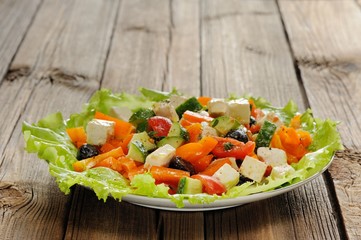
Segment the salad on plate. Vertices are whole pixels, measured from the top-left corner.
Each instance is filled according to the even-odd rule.
[[[116,94],[105,88],[96,92],[80,113],[73,113],[66,121],[59,111],[42,119],[35,124],[23,123],[23,130],[26,150],[31,153],[38,153],[38,157],[47,161],[51,175],[55,177],[60,189],[68,195],[72,186],[76,184],[93,189],[99,199],[105,200],[110,196],[119,200],[128,195],[137,195],[153,198],[169,199],[178,207],[184,207],[184,201],[194,204],[208,204],[218,200],[234,198],[263,192],[267,192],[301,182],[321,172],[331,161],[335,151],[342,149],[340,137],[336,129],[337,123],[329,119],[325,120],[314,118],[310,109],[300,114],[295,103],[290,101],[283,107],[274,107],[263,98],[231,96],[227,98],[216,98],[205,96],[196,97],[182,95],[175,89],[170,92],[164,92],[142,88],[139,95],[124,93]]]

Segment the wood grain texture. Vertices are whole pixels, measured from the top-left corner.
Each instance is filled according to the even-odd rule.
[[[25,36],[29,26],[31,23],[40,5],[41,0],[27,1],[9,0],[5,0],[0,2],[0,45],[0,85],[2,81],[9,68],[11,61],[16,53],[20,44]],[[11,77],[10,75],[7,77]]]
[[[95,195],[93,191],[79,188],[74,192],[74,199],[78,199],[72,202],[72,209],[68,221],[68,228],[64,239],[102,239],[106,240],[111,239],[156,239],[157,221],[157,217],[152,209],[140,207],[124,202],[119,202],[113,199],[109,198],[106,203],[100,201]]]
[[[202,89],[207,94],[216,94],[223,98],[225,94],[234,93],[241,95],[247,93],[256,96],[263,96],[275,104],[286,104],[290,99],[294,99],[302,108],[303,103],[293,66],[292,60],[279,18],[277,7],[273,1],[226,1],[221,4],[219,1],[204,1],[202,10]]]
[[[168,73],[167,80],[164,85],[164,89],[171,89],[175,87],[181,92],[187,95],[198,96],[201,94],[200,66],[200,18],[199,11],[200,1],[196,0],[170,0],[171,21],[170,30],[170,40],[168,60]]]
[[[19,47],[36,13],[41,1],[16,1],[9,0],[0,2],[0,57],[0,87],[3,83],[3,79],[11,81],[18,76],[27,75],[27,70],[25,69],[16,72],[10,71],[8,72],[11,62]],[[0,132],[2,137],[0,140],[0,155],[4,150],[7,142],[13,130],[13,128],[1,123],[0,128]],[[9,109],[2,107],[0,113],[10,118],[10,122],[15,123],[22,109],[13,108],[14,115],[8,113]],[[0,102],[2,106],[11,105],[15,99],[7,94],[0,94]],[[14,89],[8,89],[10,93]],[[21,98],[23,96],[17,96],[17,98]],[[0,93],[6,92],[0,90]]]
[[[337,154],[330,171],[335,185],[337,198],[344,216],[348,216],[344,220],[349,239],[359,239],[361,235],[359,220],[361,216],[361,194],[359,190],[359,183],[361,179],[361,166],[360,158],[349,156],[359,153],[361,148],[360,136],[361,132],[361,103],[358,98],[361,93],[361,60],[360,56],[361,50],[361,43],[357,40],[361,34],[361,10],[355,1],[320,1],[316,2],[300,1],[281,1],[279,2],[289,37],[302,78],[310,104],[316,117],[329,118],[343,122],[338,127],[344,144],[349,150]]]
[[[170,43],[169,39],[170,15],[169,2],[164,0],[150,1],[132,1],[126,0],[121,3],[117,24],[114,30],[113,42],[111,47],[102,84],[102,87],[108,88],[114,91],[123,91],[136,93],[140,86],[156,89],[161,89],[163,84],[167,77],[167,54]]]
[[[12,79],[6,79],[0,87],[1,101],[5,102],[1,109],[1,122],[12,133],[11,138],[1,138],[1,145],[6,145],[1,157],[0,179],[1,179],[0,196],[8,196],[1,200],[1,223],[0,232],[0,236],[5,239],[62,239],[64,235],[69,208],[71,199],[60,192],[53,178],[50,176],[46,162],[39,160],[36,156],[25,153],[23,149],[23,137],[21,133],[21,124],[23,120],[35,122],[50,113],[59,110],[66,116],[71,112],[79,111],[81,107],[78,103],[86,102],[93,91],[98,88],[104,64],[118,2],[114,1],[101,2],[97,1],[44,1],[39,10],[10,68],[11,73],[22,73],[13,75]],[[81,31],[91,27],[95,31]]]
[[[295,100],[302,110],[306,107],[293,65],[292,55],[290,51],[279,14],[276,1],[204,1],[202,7],[202,87],[206,95],[225,97],[231,92],[239,94],[248,93],[258,96],[263,96],[275,105],[285,105],[289,99]],[[211,239],[219,239],[228,229],[230,238],[235,237],[242,239],[291,239],[295,238],[304,239],[341,239],[337,227],[337,221],[334,217],[334,213],[325,184],[321,177],[310,183],[287,194],[258,203],[254,203],[236,209],[236,212],[232,211],[211,213],[205,213],[207,225],[215,230],[206,236]],[[229,223],[237,220],[237,227],[229,226]],[[290,229],[283,228],[287,224]],[[276,218],[280,222],[273,222]],[[281,212],[282,218],[278,217]]]

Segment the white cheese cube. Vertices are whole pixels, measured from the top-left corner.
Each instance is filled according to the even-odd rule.
[[[233,167],[228,164],[225,164],[217,170],[213,175],[213,177],[215,177],[217,179],[228,189],[236,185],[239,181],[239,172],[233,168]]]
[[[236,162],[236,158],[234,157],[228,157],[228,158],[231,162],[231,166],[236,170],[237,170],[238,172],[239,168]]]
[[[162,166],[167,167],[169,164],[171,160],[175,155],[176,149],[172,146],[168,144],[165,145],[159,148],[147,156],[146,158],[144,167],[147,168],[149,168],[153,166]]]
[[[128,107],[112,107],[110,111],[110,115],[121,120],[125,121],[129,121],[129,119],[133,113],[132,112]]]
[[[87,142],[88,144],[97,145],[104,145],[110,136],[114,135],[114,130],[115,122],[111,121],[94,119],[87,124],[86,128],[87,138]]]
[[[291,166],[287,164],[282,165],[273,167],[271,172],[270,176],[275,179],[276,178],[282,178],[286,176],[295,172],[295,169]]]
[[[187,98],[183,96],[176,95],[172,95],[171,97],[170,95],[169,102],[174,108],[176,108],[187,100]]]
[[[174,106],[169,103],[165,102],[156,102],[153,106],[153,110],[157,116],[162,116],[167,118],[174,122],[177,122],[179,119],[178,114],[177,114],[175,109]]]
[[[209,101],[207,105],[209,114],[214,117],[222,116],[228,114],[228,110],[229,111],[227,102],[223,99],[213,99]]]
[[[239,99],[235,100],[232,100],[228,102],[228,107],[229,109],[228,116],[232,117],[239,121],[240,123],[244,124],[248,124],[250,120],[250,105],[247,99]]]
[[[259,147],[257,151],[257,153],[258,157],[262,159],[265,163],[273,167],[282,165],[287,164],[287,156],[285,151],[281,149],[264,147]]]
[[[246,156],[242,163],[242,164],[240,168],[240,173],[244,176],[257,182],[261,182],[266,170],[267,166],[268,165],[264,163],[257,159],[247,156]]]
[[[210,124],[206,122],[202,122],[201,124],[202,126],[202,130],[201,134],[202,138],[206,136],[218,136],[217,130],[212,127],[208,125]]]

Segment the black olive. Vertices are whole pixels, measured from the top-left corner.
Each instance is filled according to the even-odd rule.
[[[256,121],[254,117],[252,115],[250,118],[250,124],[249,125],[251,126],[256,124]]]
[[[239,129],[231,131],[226,134],[226,137],[232,138],[245,143],[248,142],[248,137],[245,130],[242,128]]]
[[[77,159],[80,160],[92,157],[100,154],[100,152],[96,146],[89,144],[85,144],[81,146],[77,154]]]
[[[240,173],[239,181],[237,185],[241,185],[246,182],[251,181],[252,181],[252,180],[246,177],[241,174]]]
[[[170,168],[182,170],[187,171],[191,174],[189,175],[194,175],[196,173],[194,168],[192,164],[185,160],[177,156],[171,159],[169,166]]]

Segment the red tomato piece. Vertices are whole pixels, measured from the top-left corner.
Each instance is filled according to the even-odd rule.
[[[210,176],[199,174],[197,174],[190,177],[197,179],[201,181],[203,186],[203,192],[204,192],[211,195],[215,194],[220,195],[225,192],[226,192],[226,187],[218,180]]]
[[[160,116],[155,116],[148,119],[148,124],[155,133],[154,137],[163,137],[167,136],[171,127],[172,123],[170,119]]]
[[[215,138],[218,140],[218,144],[216,146],[212,151],[213,155],[218,158],[234,157],[237,159],[244,159],[246,155],[251,155],[253,152],[255,148],[255,142],[251,141],[249,141],[246,143],[241,142],[231,138]]]

